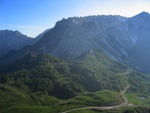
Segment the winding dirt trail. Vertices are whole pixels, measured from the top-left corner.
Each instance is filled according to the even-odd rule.
[[[126,106],[132,106],[132,104],[128,104],[128,100],[124,97],[124,93],[128,90],[129,86],[129,84],[122,92],[121,90],[121,95],[124,100],[124,102],[118,105],[114,106],[100,106],[102,107],[97,106],[93,107],[91,106],[87,107],[83,107],[71,109],[60,113],[68,113],[72,111],[80,110],[85,109],[90,109],[103,110],[110,110],[116,108],[120,108]]]

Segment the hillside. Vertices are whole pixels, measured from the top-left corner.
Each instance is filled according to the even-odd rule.
[[[45,33],[45,35],[36,43],[32,46],[27,46],[20,50],[16,51],[12,51],[5,55],[0,58],[0,64],[5,65],[13,62],[21,58],[29,52],[40,53],[47,53],[59,58],[64,59],[70,60],[75,59],[87,51],[93,50],[97,50],[102,51],[116,60],[120,61],[120,62],[124,63],[134,69],[147,73],[149,72],[149,54],[150,56],[149,49],[149,35],[150,26],[149,28],[150,18],[150,14],[146,13],[147,12],[143,12],[139,14],[129,18],[122,17],[122,16],[111,15],[105,16],[107,15],[93,16],[84,17],[78,18],[80,17],[74,17],[66,19],[62,19],[61,21],[58,21],[54,27]]]
[[[0,30],[0,41],[1,39],[0,44],[0,56],[1,56],[7,53],[11,50],[16,50],[20,49],[24,46],[26,45],[30,45],[33,44],[34,39],[26,36],[27,35],[24,35],[18,31],[4,30]]]
[[[5,30],[0,30],[0,56],[7,54],[10,50],[11,51],[22,49],[24,46],[31,45],[32,45],[38,41],[43,37],[45,33],[49,31],[49,29],[46,30],[37,36],[38,37],[32,38],[27,36],[16,30],[17,31]]]
[[[121,97],[118,93],[123,89],[129,84],[130,85],[129,92],[132,93],[143,93],[147,95],[150,93],[150,85],[148,81],[150,79],[146,75],[130,70],[130,68],[125,65],[118,62],[113,59],[106,54],[100,51],[94,50],[85,53],[73,61],[66,61],[58,59],[46,54],[41,54],[37,55],[31,52],[21,59],[12,64],[0,68],[0,85],[1,109],[3,111],[9,112],[12,110],[16,111],[21,110],[21,112],[28,108],[29,110],[29,105],[36,106],[31,108],[31,113],[36,111],[40,112],[40,110],[52,111],[53,108],[58,107],[57,111],[62,110],[66,110],[72,108],[77,107],[75,103],[79,102],[78,106],[96,105],[111,105],[109,104],[115,105],[122,102]],[[108,100],[100,97],[99,96],[107,96],[106,92],[110,92],[116,96],[120,96],[118,97],[113,97]],[[101,99],[105,99],[97,103],[98,98]],[[94,100],[94,95],[97,99]],[[113,89],[113,92],[109,91]],[[98,95],[100,92],[102,93],[98,96]],[[113,98],[116,100],[110,100]],[[63,103],[61,99],[64,99]],[[68,107],[65,107],[67,103]],[[10,107],[12,109],[6,109]],[[74,97],[74,99],[69,99]],[[89,102],[93,102],[90,104]]]
[[[121,80],[121,76],[116,77],[116,80],[112,81],[111,78],[115,77],[116,72],[117,73],[121,73],[127,70],[127,68],[125,65],[118,63],[110,58],[105,54],[104,54],[97,51],[94,52],[97,56],[90,60],[92,61],[86,61],[87,57],[94,57],[91,55],[85,54],[85,61],[74,61],[68,62],[54,58],[48,55],[44,54],[38,55],[32,54],[32,53],[27,55],[22,59],[14,63],[4,67],[2,67],[1,72],[1,73],[8,74],[7,76],[9,77],[9,73],[11,78],[11,72],[13,75],[11,79],[15,84],[21,80],[24,84],[28,86],[31,90],[35,92],[38,91],[46,92],[52,95],[55,95],[59,97],[64,98],[70,97],[75,95],[79,92],[88,91],[97,91],[103,89],[114,89],[119,91],[121,89],[126,85],[125,81]],[[103,59],[103,62],[98,62],[98,59]],[[20,76],[21,72],[24,75]],[[115,66],[115,68],[111,69],[111,68]],[[60,97],[62,96],[67,96],[65,97]],[[45,84],[42,83],[45,81]],[[6,75],[3,75],[4,78],[5,76]],[[116,84],[115,86],[114,88],[114,84]],[[118,83],[123,83],[121,84]],[[118,86],[116,85],[119,84]],[[20,86],[22,85],[17,85]],[[44,89],[41,88],[46,88]],[[62,94],[60,95],[57,94]]]
[[[27,54],[23,59],[19,60],[12,64],[2,67],[1,68],[2,77],[4,80],[15,84],[20,83],[28,86],[30,90],[34,92],[39,91],[46,92],[51,95],[53,95],[57,94],[56,96],[63,98],[62,96],[64,91],[65,98],[73,96],[80,92],[89,91],[98,91],[103,89],[107,89],[120,91],[122,89],[128,84],[132,85],[131,86],[130,90],[136,92],[142,92],[149,93],[149,86],[148,88],[149,83],[144,81],[150,78],[145,75],[131,70],[130,68],[123,64],[113,59],[106,54],[102,52],[98,51],[89,51],[79,57],[76,60],[67,62],[53,57],[46,54],[43,54],[37,55],[33,53]],[[45,81],[45,84],[42,83]],[[20,85],[18,84],[18,86],[22,86]],[[64,88],[65,86],[65,89],[61,89]],[[57,95],[60,94],[62,95]]]
[[[126,105],[122,105],[123,109],[118,110],[114,109],[107,112],[120,112],[125,113],[137,111],[141,112],[142,110],[149,111],[150,96],[150,89],[149,58],[149,34],[150,14],[143,12],[139,14],[129,18],[116,15],[106,15],[82,17],[74,17],[62,20],[57,22],[54,28],[47,30],[38,36],[35,43],[31,41],[33,45],[25,45],[31,43],[26,40],[26,36],[17,31],[5,31],[7,36],[11,32],[11,39],[7,38],[9,46],[9,41],[14,40],[14,46],[10,46],[12,50],[0,58],[0,113],[8,113],[13,112],[18,113],[23,112],[35,113],[61,112],[80,107],[95,106],[113,106],[121,105],[125,99],[126,103],[130,102],[129,105],[135,105],[130,107]],[[100,112],[102,111],[86,110],[78,110],[82,112]],[[17,36],[22,36],[21,40],[23,43],[18,40],[13,39]],[[127,88],[125,96],[120,92]],[[1,46],[5,46],[3,42]],[[15,45],[17,46],[14,50]],[[3,48],[4,52],[5,48]]]

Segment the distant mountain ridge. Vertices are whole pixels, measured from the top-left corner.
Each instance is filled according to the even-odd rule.
[[[0,30],[0,56],[5,54],[11,50],[15,49],[13,50],[21,49],[24,45],[31,44],[32,44],[32,40],[33,40],[32,38],[28,37],[25,35],[24,35],[18,31],[4,30]]]
[[[0,56],[1,56],[7,53],[12,50],[18,50],[24,47],[24,46],[31,45],[32,45],[42,38],[46,32],[47,32],[51,29],[48,29],[46,30],[37,36],[38,37],[32,38],[27,36],[16,30],[17,31],[7,30],[0,30]]]
[[[150,40],[150,16],[147,12],[143,12],[130,18],[128,18],[116,15],[115,16],[111,15],[105,16],[107,15],[96,16],[80,17],[82,18],[75,17],[61,20],[57,22],[54,28],[49,31],[36,43],[32,46],[27,46],[20,50],[11,52],[4,56],[0,58],[0,64],[2,65],[10,63],[24,56],[27,52],[43,53],[47,53],[60,58],[65,59],[75,59],[87,51],[92,50],[98,50],[102,51],[106,53],[113,58],[119,61],[123,62],[127,64],[133,68],[146,72],[150,72],[150,63],[149,59],[150,55],[150,44],[149,46]]]

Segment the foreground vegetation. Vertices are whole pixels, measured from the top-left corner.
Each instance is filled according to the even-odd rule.
[[[3,113],[22,113],[26,112],[31,113],[47,113],[51,112],[55,113],[78,107],[87,106],[101,106],[106,105],[108,106],[113,105],[117,105],[123,101],[121,97],[119,92],[124,89],[129,83],[130,87],[126,96],[131,103],[139,105],[145,103],[148,107],[149,103],[149,99],[150,89],[149,77],[143,74],[132,70],[127,66],[116,61],[112,59],[103,53],[98,51],[94,51],[92,52],[88,52],[75,59],[74,61],[66,61],[55,58],[49,55],[43,54],[38,55],[31,53],[28,54],[23,58],[19,60],[14,63],[0,68],[0,111]],[[136,96],[132,95],[133,92],[139,96],[138,94],[144,94],[140,97],[145,98],[146,101],[136,99]],[[98,112],[96,111],[88,110],[87,112]],[[85,111],[83,110],[81,113]]]
[[[146,107],[126,107],[128,108],[116,109],[104,111],[102,110],[83,110],[73,111],[69,113],[149,113],[150,112],[150,108]]]
[[[149,107],[150,105],[150,96],[142,93],[127,93],[129,94],[125,94],[125,95],[128,100],[128,102],[138,106]]]
[[[46,113],[59,113],[70,109],[87,106],[105,106],[118,105],[118,104],[123,102],[123,100],[121,97],[120,93],[118,92],[106,90],[99,91],[94,93],[90,92],[83,93],[70,99],[64,99],[66,100],[59,99],[53,96],[45,95],[38,92],[36,93],[28,93],[20,89],[20,90],[10,86],[3,88],[1,84],[0,93],[0,101],[1,99],[0,106],[0,113]],[[149,113],[150,109],[150,108],[146,107],[147,106],[141,106],[141,104],[143,103],[138,103],[138,106],[128,107],[120,109],[116,109],[104,111],[100,110],[80,110],[69,112],[72,113],[134,113]],[[130,104],[130,102],[133,102],[134,104],[134,101],[142,102],[142,100],[134,100],[136,97],[135,98],[130,94],[126,94],[126,98],[127,96]],[[133,98],[133,100],[131,100],[128,98]],[[140,105],[141,107],[137,107]],[[147,96],[148,98],[148,95],[144,95]]]
[[[44,95],[40,93],[28,93],[22,90],[19,90],[10,86],[8,86],[4,88],[3,89],[1,85],[0,94],[0,101],[1,99],[0,105],[0,109],[2,113],[8,113],[12,112],[17,113],[22,113],[26,112],[31,113],[37,112],[35,113],[46,113],[53,112],[55,113],[63,111],[74,108],[86,106],[104,106],[109,105],[107,106],[114,105],[118,105],[118,104],[123,102],[123,100],[121,97],[120,93],[112,91],[106,90],[101,91],[93,93],[84,93],[74,97],[74,98],[64,100],[60,99],[58,99],[55,97],[47,95]]]

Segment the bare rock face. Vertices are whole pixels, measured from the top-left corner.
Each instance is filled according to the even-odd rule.
[[[143,12],[130,18],[128,18],[116,15],[115,16],[109,15],[107,16],[103,15],[99,16],[95,16],[81,17],[82,18],[75,17],[61,20],[56,23],[55,27],[46,32],[40,40],[31,46],[27,46],[20,50],[16,51],[12,51],[0,59],[0,64],[2,65],[10,63],[18,59],[23,56],[28,52],[41,53],[47,53],[59,58],[66,59],[75,59],[84,53],[91,50],[99,50],[106,53],[114,59],[127,64],[133,68],[146,72],[150,72],[150,59],[149,61],[150,55],[150,31],[150,14],[146,13],[147,12]],[[15,57],[11,58],[9,57],[10,55]],[[9,58],[9,63],[8,61]]]

